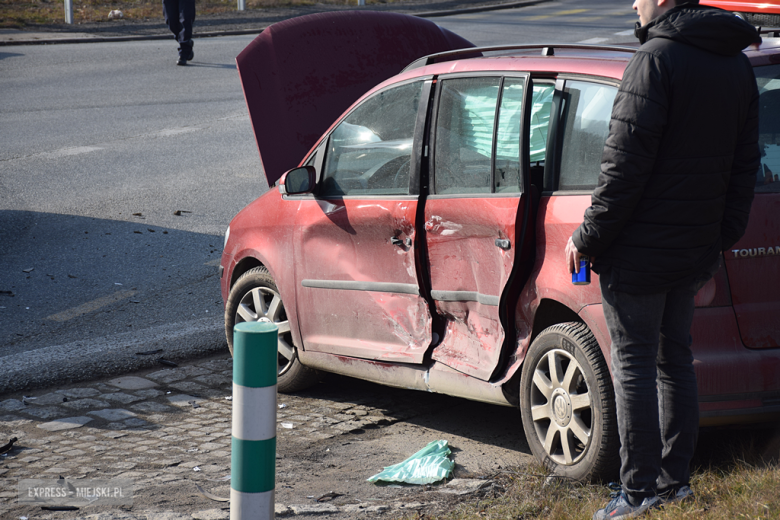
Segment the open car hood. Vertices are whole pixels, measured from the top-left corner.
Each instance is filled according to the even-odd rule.
[[[416,59],[429,54],[475,46],[463,38],[427,20],[402,14],[365,11],[344,11],[303,16],[274,24],[265,30],[239,54],[236,60],[245,98],[268,185],[272,186],[284,172],[298,165],[305,155],[337,118],[362,95],[376,85],[398,73],[407,65]]]

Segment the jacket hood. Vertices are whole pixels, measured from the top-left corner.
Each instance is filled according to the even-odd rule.
[[[690,45],[721,55],[736,55],[751,44],[761,43],[761,38],[756,28],[729,12],[716,8],[692,4],[684,4],[673,8],[644,26],[636,25],[635,34],[642,44],[653,38],[664,38]]]

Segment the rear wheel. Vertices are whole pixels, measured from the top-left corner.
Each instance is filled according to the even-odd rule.
[[[275,282],[265,267],[257,267],[246,272],[240,277],[232,288],[226,303],[225,320],[226,337],[231,354],[233,353],[233,328],[236,323],[258,321],[271,321],[278,326],[278,377],[277,388],[279,392],[288,393],[295,392],[307,388],[316,382],[317,372],[301,364],[292,340],[289,323],[282,300]]]
[[[530,347],[525,359],[520,383],[520,408],[524,430],[530,447],[535,456],[555,475],[586,481],[608,480],[616,475],[619,468],[619,444],[614,399],[614,391],[609,371],[598,344],[589,329],[583,323],[564,323],[549,327],[540,333]]]

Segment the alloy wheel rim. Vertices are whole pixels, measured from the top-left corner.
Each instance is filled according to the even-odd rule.
[[[235,323],[245,322],[270,321],[277,325],[278,329],[278,376],[286,373],[292,366],[296,356],[292,341],[289,322],[280,295],[275,291],[266,287],[255,287],[249,291],[241,298],[236,312]]]
[[[593,428],[593,410],[591,397],[582,368],[573,355],[563,349],[554,349],[549,351],[538,361],[534,371],[530,398],[532,418],[537,439],[550,459],[561,465],[572,465],[580,461],[584,456],[591,441]]]

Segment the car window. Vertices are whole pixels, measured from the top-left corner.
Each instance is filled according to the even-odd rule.
[[[321,196],[368,195],[408,195],[415,126],[423,82],[419,81],[382,91],[366,100],[349,114],[330,135],[321,183],[317,193]]]
[[[437,194],[460,193],[491,193],[491,164],[495,119],[499,90],[500,78],[463,78],[442,81],[437,119],[434,154],[435,160],[435,190]]]
[[[559,190],[576,190],[593,189],[597,185],[602,155],[608,132],[612,108],[617,91],[616,87],[579,81],[567,81],[566,86],[566,105],[565,109],[559,185]]]
[[[530,159],[531,163],[540,163],[545,161],[548,133],[553,101],[554,90],[555,88],[553,84],[535,84],[533,87],[532,104],[530,118]]]
[[[520,128],[522,119],[521,114],[524,86],[524,79],[518,78],[507,78],[504,82],[499,110],[499,115],[496,142],[495,173],[494,180],[495,192],[520,192]]]
[[[757,174],[757,183],[755,189],[755,193],[780,192],[780,64],[764,67],[758,67],[754,69],[759,90],[759,146],[761,150],[761,165]]]

